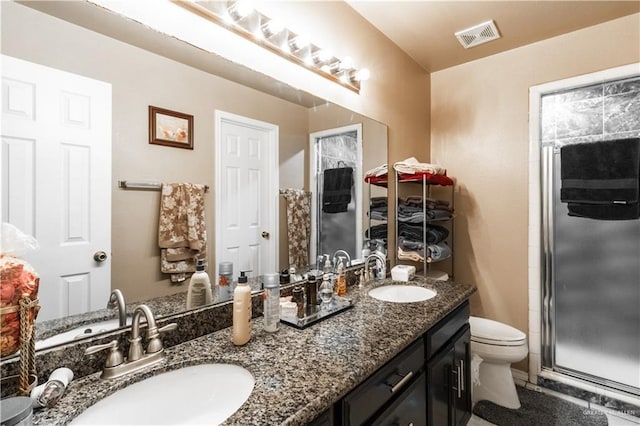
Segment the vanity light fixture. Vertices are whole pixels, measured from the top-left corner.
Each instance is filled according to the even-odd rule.
[[[255,9],[252,0],[238,0],[230,2],[220,1],[180,0],[170,0],[195,14],[219,25],[270,51],[347,88],[357,93],[361,90],[361,82],[370,78],[370,72],[367,68],[356,69],[351,57],[337,58],[327,49],[314,45],[304,34],[297,34],[287,28],[278,20],[264,15]]]

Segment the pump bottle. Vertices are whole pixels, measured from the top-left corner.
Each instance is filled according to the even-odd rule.
[[[239,276],[237,285],[234,291],[233,302],[233,309],[232,342],[236,345],[244,345],[251,339],[251,318],[252,314],[251,295],[251,291],[245,271],[241,271]]]
[[[201,306],[207,305],[213,303],[213,298],[210,280],[208,275],[205,270],[203,258],[197,261],[196,271],[192,276],[190,280],[187,295],[187,309],[195,308]]]

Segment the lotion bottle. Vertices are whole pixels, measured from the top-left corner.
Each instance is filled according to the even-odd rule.
[[[234,291],[233,302],[233,313],[232,342],[236,345],[244,345],[251,339],[251,318],[252,314],[251,295],[251,290],[248,284],[248,279],[245,275],[245,271],[241,271],[239,276],[237,285]]]
[[[197,261],[196,271],[190,279],[187,295],[187,309],[189,309],[210,304],[213,302],[213,298],[210,280],[208,275],[205,270],[203,258]]]

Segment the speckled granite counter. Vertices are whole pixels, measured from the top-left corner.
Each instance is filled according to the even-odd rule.
[[[242,348],[231,344],[231,329],[227,328],[167,349],[165,361],[134,374],[113,380],[102,380],[97,373],[72,382],[64,396],[54,408],[34,413],[34,425],[65,424],[89,406],[120,388],[158,373],[188,365],[211,362],[236,364],[244,367],[254,375],[256,383],[252,394],[242,407],[223,424],[230,425],[302,425],[312,420],[421,335],[472,294],[476,290],[473,286],[449,282],[420,281],[421,285],[438,291],[437,297],[427,301],[407,304],[388,303],[371,298],[367,293],[374,285],[365,286],[362,290],[352,286],[348,295],[355,302],[355,307],[304,330],[299,330],[282,324],[277,334],[262,331],[262,317],[254,320],[252,340]],[[374,284],[376,286],[388,284],[388,280]]]

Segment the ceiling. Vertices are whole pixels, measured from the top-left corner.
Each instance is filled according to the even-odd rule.
[[[640,1],[524,1],[520,0],[504,1],[376,1],[346,0],[349,5],[396,44],[428,72],[433,72],[566,33],[632,14],[640,12]],[[493,19],[502,38],[465,50],[455,36],[455,32],[480,24]]]

